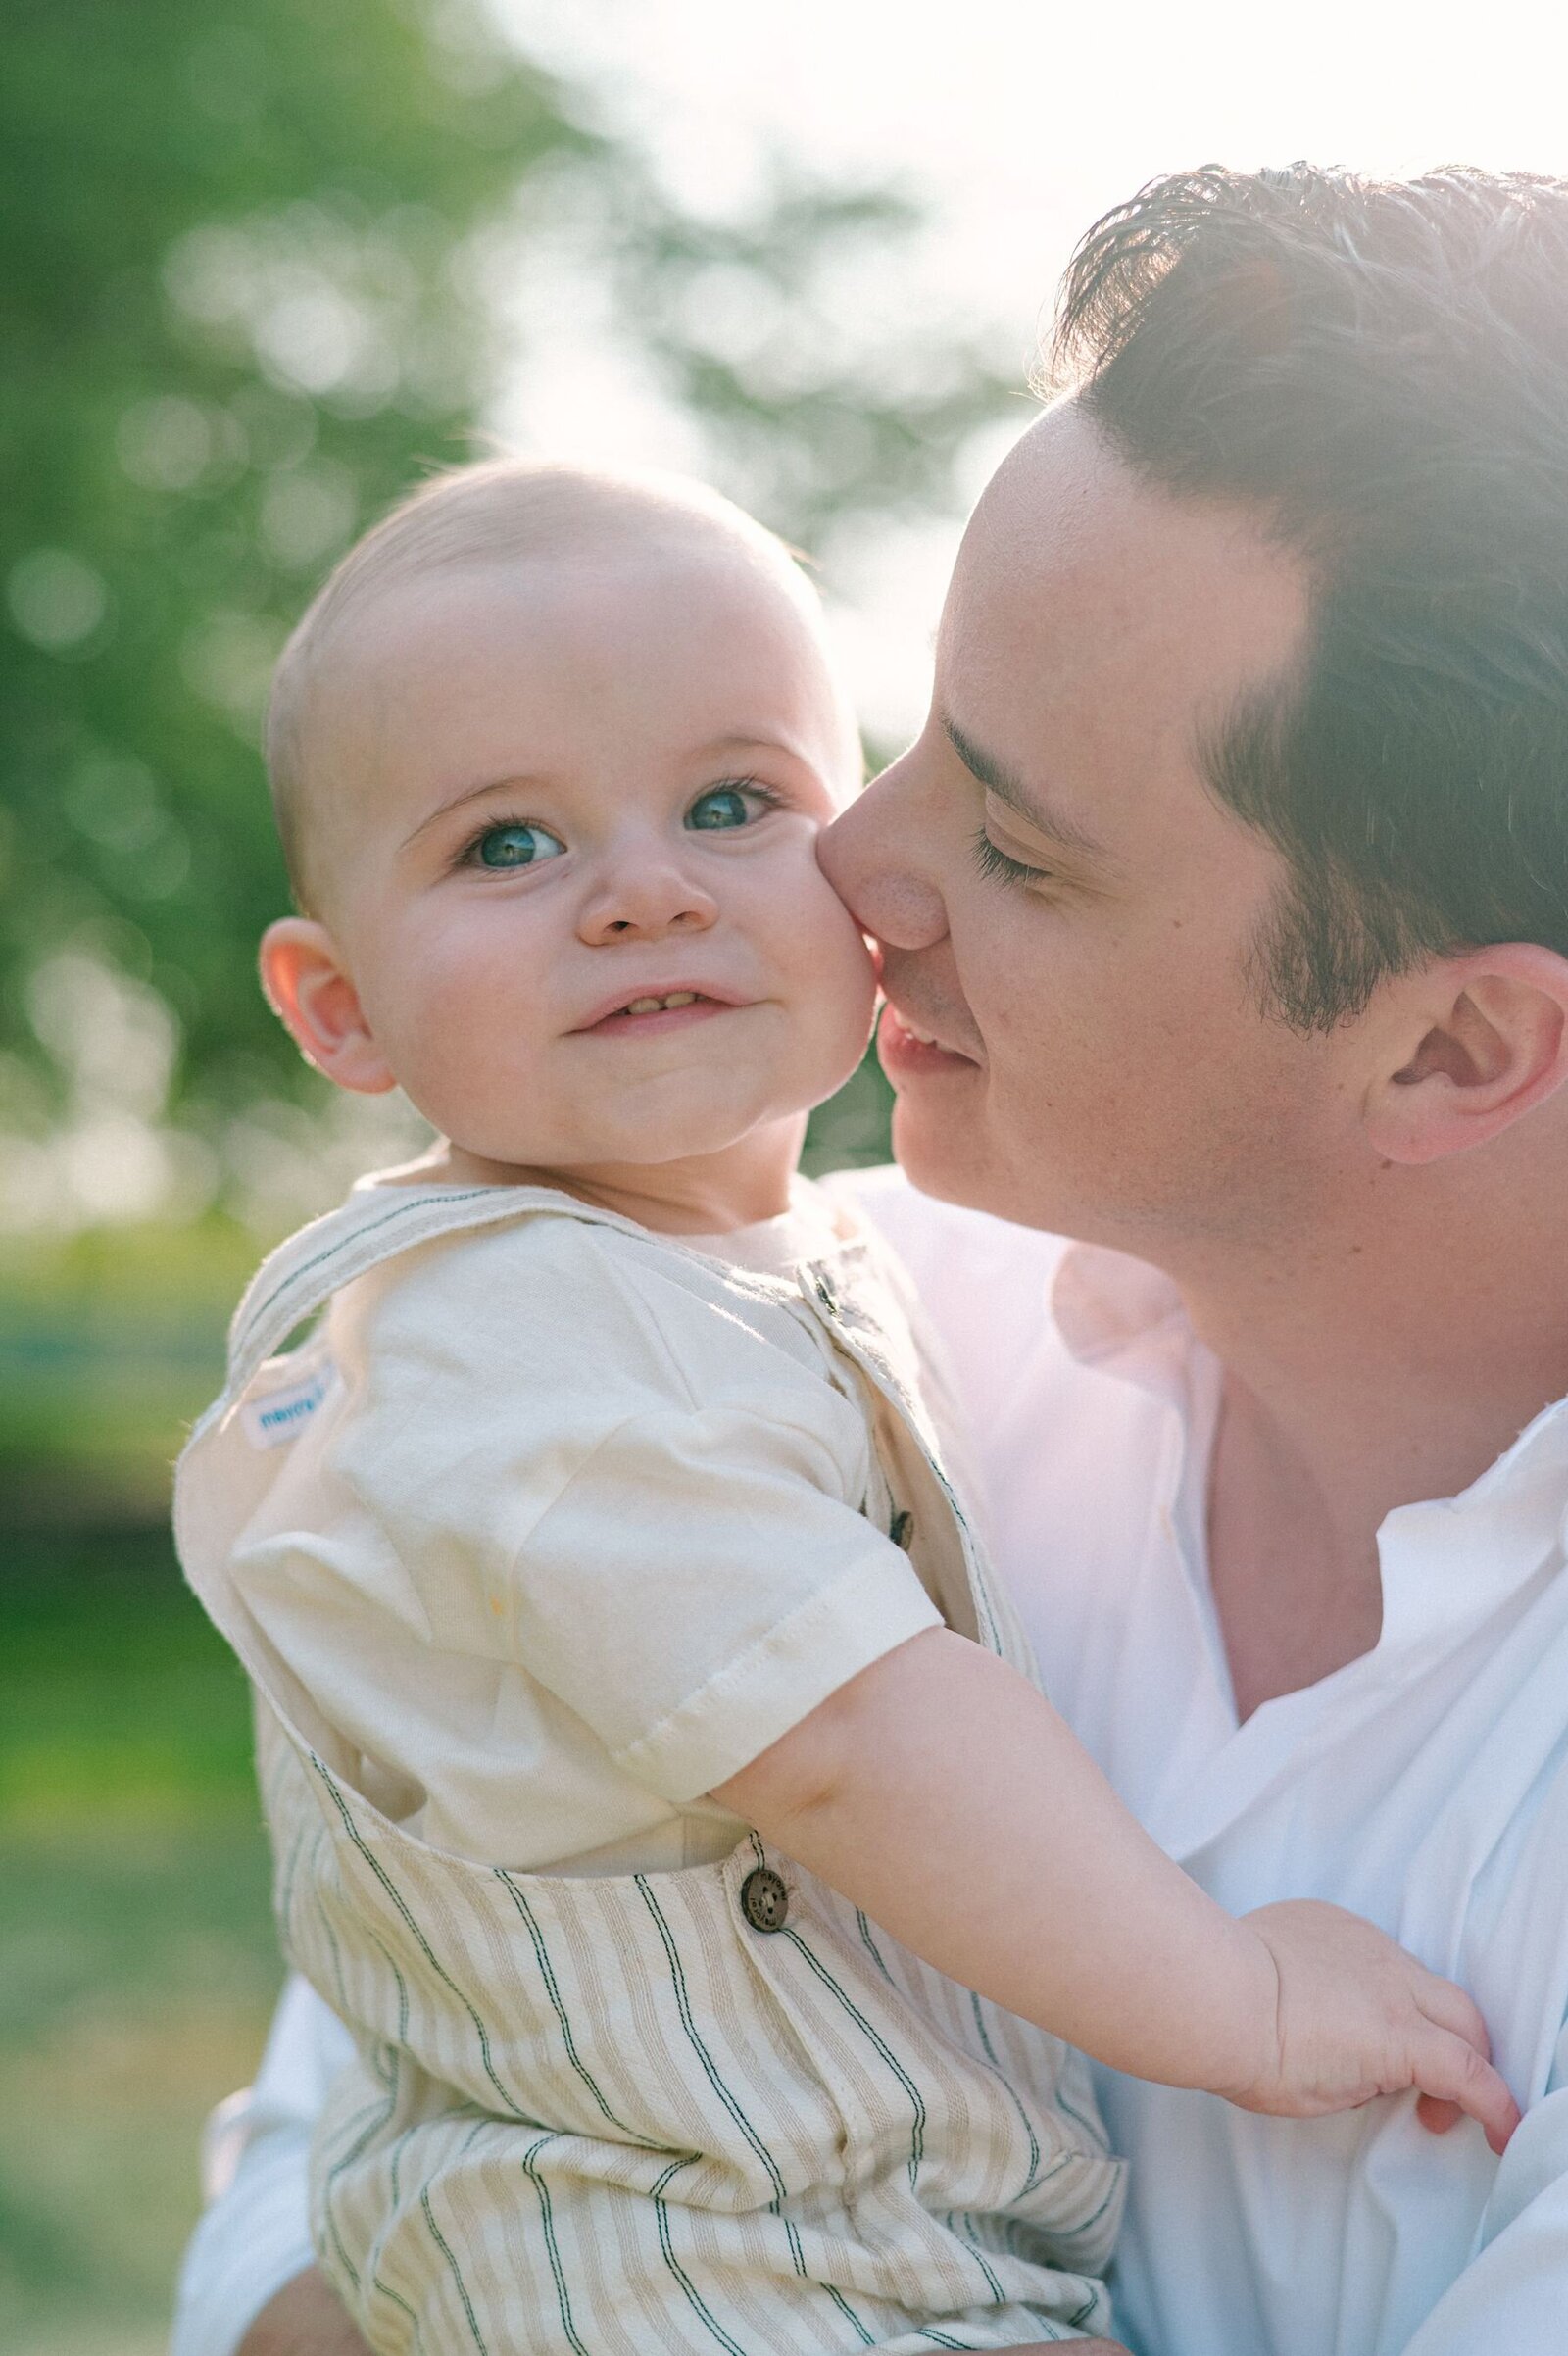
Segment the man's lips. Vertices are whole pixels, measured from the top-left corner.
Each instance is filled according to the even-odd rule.
[[[732,1010],[752,1003],[737,994],[688,979],[666,981],[625,990],[601,1002],[574,1029],[576,1034],[643,1033],[671,1028]]]
[[[885,1003],[878,1032],[878,1054],[891,1078],[906,1072],[910,1077],[945,1070],[976,1069],[975,1059],[946,1045],[911,1014],[906,1014],[891,999]]]

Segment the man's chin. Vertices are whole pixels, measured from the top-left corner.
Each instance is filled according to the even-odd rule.
[[[993,1177],[972,1134],[956,1134],[956,1124],[944,1122],[901,1094],[896,1097],[892,1118],[892,1141],[895,1159],[915,1189],[936,1199],[985,1210],[993,1207],[988,1198],[994,1191]]]
[[[892,1126],[893,1155],[911,1185],[923,1194],[1018,1225],[1047,1232],[1073,1235],[1079,1231],[1070,1211],[1048,1182],[1020,1184],[1016,1176],[996,1166],[975,1124],[934,1119],[929,1111],[902,1095],[895,1102]]]

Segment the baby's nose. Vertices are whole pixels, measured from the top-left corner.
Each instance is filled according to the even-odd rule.
[[[661,861],[620,871],[586,899],[579,921],[580,938],[591,945],[602,945],[620,939],[652,939],[706,930],[717,919],[717,906],[710,894],[672,862]]]

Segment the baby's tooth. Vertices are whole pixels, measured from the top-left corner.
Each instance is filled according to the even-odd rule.
[[[682,1007],[695,1002],[698,994],[688,990],[669,994],[663,1002],[666,1008]]]
[[[625,1010],[631,1014],[645,1014],[662,1009],[663,1002],[656,997],[649,996],[630,1001]]]

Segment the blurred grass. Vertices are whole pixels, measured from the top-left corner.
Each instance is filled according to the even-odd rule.
[[[0,1487],[6,1526],[135,1527],[161,1524],[166,1517],[171,1464],[188,1423],[220,1385],[225,1322],[259,1257],[255,1240],[233,1223],[213,1217],[196,1225],[89,1230],[55,1238],[6,1239],[0,1246]]]
[[[0,2346],[8,2356],[150,2356],[165,2345],[172,2272],[198,2207],[197,2135],[210,2105],[252,2075],[280,1974],[268,1902],[268,1865],[251,1777],[249,1711],[243,1676],[183,1587],[167,1541],[158,1531],[105,1536],[40,1532],[9,1538],[0,1574]]]
[[[170,1467],[187,1423],[219,1386],[224,1320],[257,1255],[254,1241],[225,1222],[7,1241],[0,1252],[0,2347],[7,2356],[153,2356],[164,2349],[177,2255],[198,2212],[197,2139],[207,2110],[253,2073],[280,1972],[268,1905],[268,1861],[252,1781],[248,1695],[242,1674],[183,1585],[166,1529]]]

